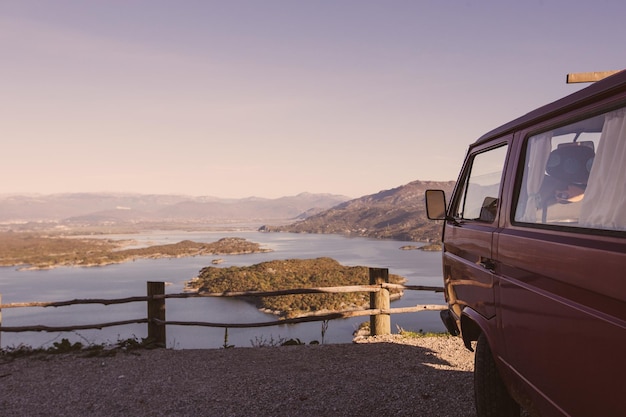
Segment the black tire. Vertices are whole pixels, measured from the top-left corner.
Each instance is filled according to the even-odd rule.
[[[520,417],[520,407],[512,398],[509,394],[499,374],[488,342],[485,336],[481,334],[478,339],[475,354],[474,385],[476,413],[478,417]]]

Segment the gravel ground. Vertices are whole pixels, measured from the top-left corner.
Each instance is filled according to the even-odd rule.
[[[56,355],[44,354],[14,358],[0,357],[0,415],[5,417],[18,416],[210,416],[253,416],[257,417],[284,416],[310,417],[367,416],[475,416],[472,385],[473,353],[466,350],[459,338],[447,337],[406,338],[395,335],[385,337],[367,338],[356,344],[319,345],[198,350],[147,349],[118,353],[112,356],[87,357],[82,353]]]

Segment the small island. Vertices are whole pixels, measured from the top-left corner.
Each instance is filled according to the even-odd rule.
[[[271,291],[285,289],[337,286],[369,285],[368,266],[344,266],[333,259],[324,257],[314,259],[295,259],[270,261],[243,267],[230,267],[224,268],[209,266],[202,269],[197,277],[186,282],[186,289],[190,291],[217,293],[239,291]],[[275,297],[251,297],[248,301],[255,304],[262,311],[284,317],[294,317],[307,312],[359,309],[369,307],[369,293],[365,292],[356,293],[300,294]],[[390,283],[402,284],[407,280],[399,275],[389,274]],[[398,299],[403,295],[400,290],[391,290],[391,299]]]
[[[412,245],[405,245],[400,247],[400,250],[411,250],[432,251],[442,251],[443,245],[439,242],[437,243],[432,243],[420,246]]]
[[[260,244],[236,237],[227,237],[211,243],[197,242],[186,240],[172,244],[150,246],[142,248],[124,249],[130,241],[119,241],[107,239],[52,237],[4,233],[0,242],[0,266],[19,266],[23,269],[47,269],[65,266],[79,266],[84,267],[101,266],[126,262],[141,259],[174,258],[207,255],[231,255],[270,252],[271,249],[262,248]]]

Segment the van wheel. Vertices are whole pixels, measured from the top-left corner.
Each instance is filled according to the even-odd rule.
[[[475,354],[474,385],[475,397],[475,404],[478,417],[520,417],[520,407],[512,398],[509,394],[502,380],[496,367],[490,347],[484,334],[481,334],[478,339]]]

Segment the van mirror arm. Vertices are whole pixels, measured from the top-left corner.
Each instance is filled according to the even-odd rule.
[[[448,222],[450,222],[455,226],[461,226],[461,222],[460,222],[455,218],[447,214],[446,215],[444,220]]]
[[[445,194],[443,190],[429,190],[431,189],[425,191],[426,210],[428,219],[435,220],[442,220],[448,222],[452,222],[455,226],[459,226],[461,223],[455,218],[449,215],[447,211],[447,207],[445,199]]]

